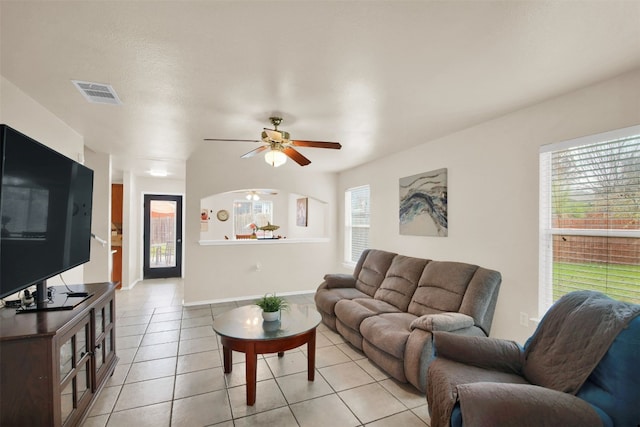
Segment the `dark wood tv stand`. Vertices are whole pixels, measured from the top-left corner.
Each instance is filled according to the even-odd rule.
[[[73,286],[74,290],[82,289],[93,295],[71,310],[51,311],[17,314],[14,308],[0,309],[0,426],[76,426],[82,422],[97,395],[113,372],[118,361],[116,354],[116,336],[115,285],[108,282]],[[57,286],[55,296],[61,297],[67,289]]]

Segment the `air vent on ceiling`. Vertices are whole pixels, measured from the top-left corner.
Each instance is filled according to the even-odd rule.
[[[96,103],[118,105],[122,104],[115,91],[110,85],[105,84],[88,82],[83,81],[71,80],[76,87],[89,102]]]

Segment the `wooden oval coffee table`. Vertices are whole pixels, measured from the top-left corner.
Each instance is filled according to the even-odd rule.
[[[282,310],[281,321],[263,322],[261,310],[258,306],[250,305],[233,309],[214,318],[213,328],[220,337],[223,348],[224,372],[229,374],[232,370],[232,351],[244,352],[246,356],[246,393],[247,405],[251,406],[255,404],[256,396],[256,380],[257,354],[277,353],[281,358],[285,352],[307,343],[308,373],[308,380],[314,382],[316,329],[321,320],[321,316],[313,306],[291,304],[287,310]]]

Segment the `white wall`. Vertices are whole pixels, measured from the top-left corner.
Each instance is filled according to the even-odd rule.
[[[186,304],[209,301],[260,296],[268,292],[282,293],[312,291],[319,285],[324,274],[335,271],[337,263],[336,193],[337,175],[313,172],[290,162],[279,168],[272,168],[259,158],[249,159],[240,159],[241,152],[236,152],[234,145],[204,144],[187,160],[186,190],[189,198],[186,202],[186,237],[184,242],[186,262],[184,295]],[[298,194],[309,194],[328,203],[331,207],[326,220],[329,224],[328,242],[301,243],[259,242],[252,244],[240,244],[232,242],[216,246],[200,246],[200,199],[216,194],[245,188],[272,188]],[[214,214],[219,207],[213,206]],[[241,151],[244,147],[236,147]],[[256,267],[260,264],[260,272]]]
[[[4,77],[0,76],[0,122],[8,125],[47,146],[76,161],[82,159],[84,155],[84,138],[58,118]]]
[[[341,194],[350,187],[366,184],[371,185],[371,246],[412,256],[468,262],[501,271],[503,278],[491,335],[523,342],[533,331],[533,323],[528,328],[519,325],[520,311],[534,318],[538,313],[538,154],[540,145],[640,124],[640,69],[614,79],[547,101],[439,139],[428,141],[417,147],[340,174],[338,187]],[[448,168],[449,237],[401,236],[398,230],[399,178],[440,168]],[[345,212],[342,205],[340,215]]]
[[[92,211],[92,233],[107,242],[104,246],[95,239],[91,239],[91,257],[89,262],[84,265],[84,278],[87,283],[111,281],[112,258],[110,240],[111,242],[111,155],[104,153],[98,153],[85,148],[85,166],[91,168],[94,172]]]
[[[0,75],[0,123],[6,124],[43,144],[76,161],[84,157],[84,138],[76,132],[13,84]],[[80,266],[63,273],[64,280],[69,284],[84,282],[83,274],[84,266]],[[57,276],[48,280],[48,285],[52,286],[63,285]]]
[[[139,210],[135,204],[137,189],[135,176],[129,172],[123,172],[123,216],[122,257],[122,288],[127,289],[133,287],[138,280],[141,280],[142,276],[138,271],[138,263],[137,250],[140,241],[137,217]]]

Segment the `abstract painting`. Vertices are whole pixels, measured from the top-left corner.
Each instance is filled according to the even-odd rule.
[[[308,198],[300,198],[296,200],[296,226],[307,227],[308,203]]]
[[[399,230],[401,235],[436,236],[446,237],[448,233],[447,194],[447,168],[436,170],[399,179],[400,204],[399,209]]]

